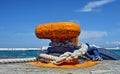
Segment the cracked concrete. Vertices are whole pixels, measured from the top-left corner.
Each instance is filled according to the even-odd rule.
[[[68,69],[56,68],[40,67],[34,66],[30,64],[22,63],[18,63],[4,64],[0,64],[0,74],[120,74],[120,60],[115,60],[117,61],[113,60],[105,60],[101,62],[101,63],[91,67],[77,68]]]

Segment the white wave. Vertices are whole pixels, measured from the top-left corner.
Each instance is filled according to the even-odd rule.
[[[0,51],[14,51],[23,50],[21,51],[28,50],[41,50],[41,48],[0,48]]]
[[[115,47],[113,48],[105,48],[107,49],[111,49],[114,50],[112,49],[116,50],[120,50],[120,47]]]

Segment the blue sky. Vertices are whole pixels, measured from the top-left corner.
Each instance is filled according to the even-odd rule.
[[[35,35],[34,30],[35,32],[35,27],[39,24],[47,23],[51,22],[72,21],[77,23],[80,24],[81,28],[81,33],[79,37],[79,43],[83,42],[87,42],[91,44],[95,44],[99,46],[106,47],[114,47],[120,45],[120,0],[0,0],[0,47],[27,47],[25,48],[32,47],[39,47],[49,45],[47,44],[51,41],[50,40],[38,39]]]

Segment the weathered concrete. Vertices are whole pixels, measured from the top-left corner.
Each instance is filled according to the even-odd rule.
[[[24,63],[20,63],[8,64],[0,64],[0,74],[120,74],[120,60],[115,61],[111,60],[105,60],[101,62],[101,63],[91,67],[81,68],[65,69],[55,68],[39,67]]]

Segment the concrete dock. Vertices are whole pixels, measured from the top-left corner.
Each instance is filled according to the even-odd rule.
[[[114,61],[116,60],[105,60],[101,62],[101,63],[91,67],[77,68],[68,69],[56,68],[40,67],[36,66],[26,63],[18,63],[4,64],[0,64],[0,74],[120,74],[120,60]]]

